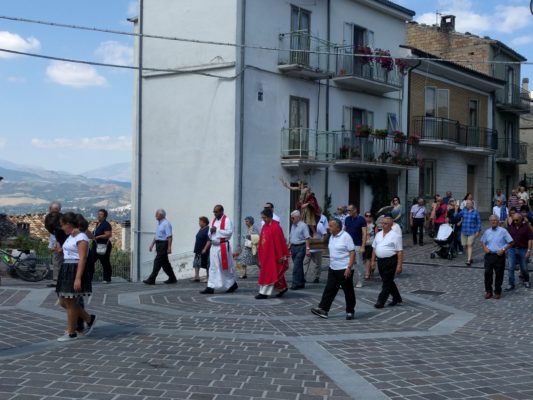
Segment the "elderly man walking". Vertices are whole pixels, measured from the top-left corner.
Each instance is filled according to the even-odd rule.
[[[346,320],[353,320],[356,300],[353,282],[353,273],[352,269],[355,259],[356,248],[350,235],[346,232],[342,230],[342,222],[338,219],[329,220],[329,229],[331,234],[328,246],[330,257],[330,264],[327,281],[322,297],[318,307],[311,310],[312,313],[322,318],[326,318],[333,302],[338,292],[340,286],[344,291],[346,306]]]
[[[254,297],[257,299],[265,299],[272,294],[274,287],[278,292],[275,297],[282,297],[288,290],[285,278],[285,273],[288,269],[288,258],[290,254],[283,232],[278,222],[273,220],[273,213],[271,209],[266,208],[260,213],[264,224],[262,228],[259,242],[258,257],[261,267],[259,271],[259,276],[258,283],[260,286],[259,293]]]
[[[155,245],[156,255],[153,265],[153,269],[149,277],[142,282],[148,285],[155,285],[157,276],[161,269],[168,275],[168,279],[163,283],[172,284],[178,282],[167,255],[172,253],[172,227],[170,223],[166,218],[166,211],[162,209],[158,209],[155,214],[155,217],[158,222],[154,238],[149,246],[149,250],[151,253]]]
[[[402,298],[394,281],[395,275],[402,273],[403,257],[403,250],[402,237],[392,230],[393,219],[390,217],[383,218],[383,230],[377,233],[372,245],[373,251],[370,265],[375,266],[377,260],[378,271],[382,280],[382,289],[374,306],[379,309],[384,307],[385,303],[391,294],[392,300],[389,304],[391,307],[402,302]]]
[[[301,220],[301,216],[300,211],[296,210],[291,213],[292,226],[291,224],[289,239],[291,256],[293,263],[292,281],[291,290],[297,290],[305,288],[305,284],[303,266],[304,257],[310,255],[310,241],[309,243],[310,235],[308,225]]]
[[[483,234],[480,240],[485,253],[484,262],[485,274],[484,272],[485,294],[485,299],[489,299],[493,297],[496,299],[501,299],[502,285],[504,276],[505,264],[505,257],[507,250],[511,248],[513,244],[513,239],[507,230],[499,226],[499,220],[496,215],[492,215],[488,218],[491,225]],[[494,291],[493,288],[493,275],[494,277]]]
[[[533,246],[533,233],[528,223],[524,221],[523,216],[516,212],[513,216],[513,222],[507,229],[513,240],[513,246],[509,249],[507,254],[508,276],[508,280],[509,284],[505,291],[510,291],[515,289],[515,275],[514,273],[516,264],[519,264],[523,279],[525,288],[530,288],[530,280],[527,261],[531,254],[531,250]]]
[[[470,266],[473,262],[472,258],[473,244],[476,238],[480,234],[481,228],[481,224],[479,212],[475,209],[474,209],[472,200],[466,200],[465,207],[458,215],[461,220],[461,243],[465,248],[466,246],[467,256],[466,266]]]
[[[212,244],[210,250],[210,262],[208,283],[206,288],[199,293],[204,294],[213,294],[216,289],[225,289],[226,293],[231,293],[238,289],[238,285],[235,280],[236,274],[230,243],[233,232],[233,226],[232,222],[224,213],[224,209],[222,205],[216,205],[213,210],[214,216],[208,235]]]

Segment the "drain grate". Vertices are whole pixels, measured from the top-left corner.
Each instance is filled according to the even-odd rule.
[[[410,292],[414,294],[430,295],[435,296],[439,296],[446,293],[446,292],[435,291],[429,290],[424,290],[420,289],[422,290],[417,290]]]

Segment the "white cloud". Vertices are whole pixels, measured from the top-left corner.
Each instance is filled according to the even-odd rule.
[[[100,58],[103,62],[108,64],[123,65],[131,66],[133,63],[133,48],[115,41],[105,41],[107,42],[102,42],[96,50],[95,55]]]
[[[511,41],[511,45],[516,46],[521,46],[529,44],[533,44],[533,35],[528,35],[530,36],[520,36],[515,38]]]
[[[98,74],[95,68],[89,65],[58,61],[52,61],[47,68],[46,73],[49,79],[58,84],[77,88],[81,88],[93,86],[104,86],[107,82],[105,78]]]
[[[133,17],[138,15],[139,11],[139,4],[138,0],[132,0],[134,1],[130,1],[128,5],[127,16],[129,17]]]
[[[3,137],[0,137],[0,149],[4,149],[6,146],[8,141],[7,138]]]
[[[43,149],[66,149],[70,148],[74,149],[93,150],[130,150],[132,145],[131,141],[131,137],[123,136],[114,137],[106,136],[102,136],[98,137],[70,138],[41,139],[34,137],[31,141],[32,146]]]
[[[0,48],[22,52],[26,52],[40,48],[40,43],[37,39],[33,37],[29,37],[25,39],[19,35],[15,34],[5,31],[0,31]],[[12,58],[18,55],[10,53],[4,52],[0,52],[0,58]]]
[[[474,11],[471,0],[440,0],[439,5],[443,8],[438,11],[443,15],[451,14],[456,16],[456,31],[461,32],[469,32],[477,34],[493,31],[504,33],[511,33],[526,27],[530,26],[532,22],[531,15],[527,7],[519,6],[496,6],[491,14],[480,14]],[[437,23],[436,17],[435,13],[425,13],[416,18],[418,22],[430,25]]]
[[[18,84],[22,84],[26,83],[26,78],[17,76],[9,76],[7,79],[7,80],[9,83]]]

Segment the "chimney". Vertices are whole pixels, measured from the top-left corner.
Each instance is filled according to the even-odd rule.
[[[529,92],[529,79],[527,78],[523,78],[522,83],[522,89],[525,91]]]
[[[441,21],[440,26],[441,30],[445,32],[454,32],[455,30],[455,18],[457,18],[453,15],[445,15],[441,17]]]

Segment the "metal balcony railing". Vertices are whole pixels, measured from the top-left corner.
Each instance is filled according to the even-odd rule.
[[[489,151],[496,150],[498,146],[497,137],[497,131],[495,130],[482,127],[473,127],[461,124],[455,120],[433,117],[414,117],[412,122],[411,133],[418,135],[422,141],[438,141],[467,148],[481,148]]]
[[[385,84],[399,88],[403,86],[404,77],[393,64],[390,71],[373,58],[365,59],[365,57],[353,56],[358,53],[360,47],[348,46],[341,46],[336,48],[336,77],[353,76]]]
[[[306,31],[296,31],[292,32],[279,34],[280,48],[278,60],[278,65],[296,65],[309,68],[309,69],[322,72],[333,72],[328,70],[328,65],[333,65],[334,58],[333,53],[334,46],[330,43],[322,39],[312,36]],[[332,61],[328,64],[328,58]]]
[[[512,84],[507,84],[504,88],[496,91],[496,102],[499,107],[508,108],[512,111],[513,110],[520,112],[529,112],[531,109],[531,100],[529,92],[525,90],[518,85]]]
[[[358,137],[354,131],[337,131],[338,138],[337,142],[339,146],[337,150],[337,160],[348,160],[361,162],[382,164],[384,163],[405,166],[415,166],[418,164],[417,155],[417,146],[409,143],[407,140],[400,141],[391,137],[377,137],[373,135],[366,137]]]
[[[520,164],[527,163],[527,143],[514,140],[508,137],[499,137],[498,140],[498,147],[496,155],[497,159],[513,162]]]
[[[283,128],[281,131],[282,140],[281,141],[281,155],[282,159],[291,160],[326,161],[334,161],[336,154],[336,135],[334,132],[320,131],[314,129],[302,128]]]

